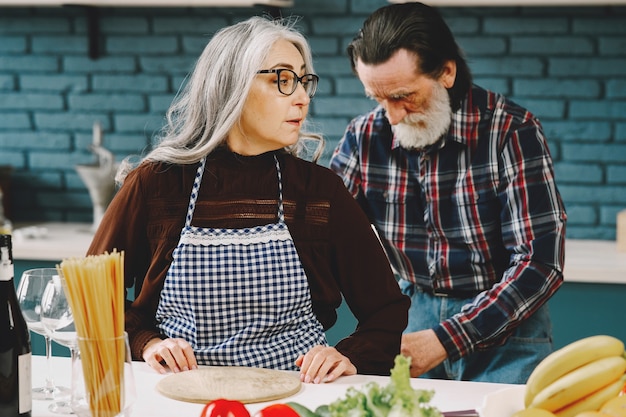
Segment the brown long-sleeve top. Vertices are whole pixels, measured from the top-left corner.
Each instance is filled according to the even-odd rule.
[[[337,175],[325,168],[280,152],[278,156],[281,168],[286,222],[307,275],[315,314],[326,330],[336,322],[336,310],[344,298],[358,322],[356,330],[336,345],[337,349],[352,361],[359,373],[387,375],[393,366],[393,358],[399,353],[401,334],[407,323],[408,298],[401,294],[386,257],[368,220]],[[99,254],[116,249],[124,252],[125,283],[127,288],[135,287],[135,300],[126,308],[125,323],[134,359],[141,359],[144,346],[152,338],[163,337],[156,326],[155,314],[166,275],[185,220],[191,190],[198,165],[171,165],[160,163],[144,163],[130,173],[108,208],[87,254]],[[277,222],[278,181],[273,152],[251,157],[240,156],[225,149],[218,149],[208,157],[192,224],[199,227],[242,228]]]

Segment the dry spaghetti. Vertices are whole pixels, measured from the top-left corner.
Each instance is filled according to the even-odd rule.
[[[115,252],[98,255],[93,255],[83,258],[64,259],[57,267],[63,278],[68,300],[73,313],[82,363],[86,390],[92,417],[113,417],[121,412],[124,388],[124,363],[126,351],[124,332],[124,299],[123,252]]]

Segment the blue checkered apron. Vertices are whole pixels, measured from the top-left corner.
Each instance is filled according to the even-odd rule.
[[[284,220],[281,173],[279,163],[275,157],[279,185],[278,222],[252,228],[238,229],[219,229],[195,227],[191,223],[206,161],[202,160],[197,172],[190,199],[186,221],[178,244],[173,253],[173,261],[167,274],[156,314],[159,329],[169,337],[186,339],[192,346],[199,364],[222,366],[245,366],[292,370],[296,370],[295,359],[313,346],[327,344],[322,326],[314,315],[307,278]]]

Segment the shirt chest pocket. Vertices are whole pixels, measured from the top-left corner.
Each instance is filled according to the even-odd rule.
[[[401,190],[404,192],[395,191],[392,186],[386,189],[369,189],[365,192],[371,213],[379,226],[383,226],[392,229],[399,227],[410,229],[417,227],[422,227],[424,223],[424,211],[420,197],[412,189],[408,190]]]
[[[470,244],[480,242],[492,242],[501,240],[501,212],[502,208],[500,200],[495,190],[491,187],[472,188],[465,186],[459,186],[451,196],[449,201],[451,202],[450,213],[451,217],[455,219],[456,224],[456,237],[463,242]]]
[[[390,188],[384,189],[377,189],[369,188],[365,190],[365,194],[368,200],[376,203],[377,204],[401,205],[405,204],[407,200],[410,200],[412,195],[410,194],[395,192]]]

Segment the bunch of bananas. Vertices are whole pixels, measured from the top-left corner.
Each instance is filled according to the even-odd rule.
[[[617,396],[626,384],[626,355],[624,343],[618,339],[608,335],[599,335],[581,339],[555,351],[544,359],[534,370],[527,381],[524,401],[527,410],[533,409],[549,411],[558,417],[575,417],[583,412],[599,410],[606,402]]]

